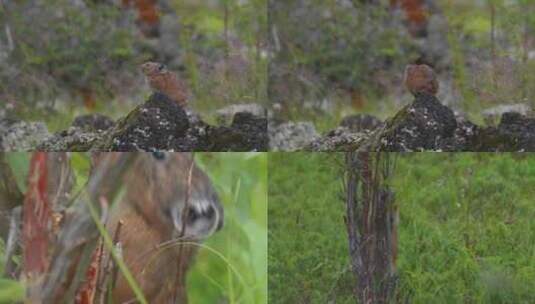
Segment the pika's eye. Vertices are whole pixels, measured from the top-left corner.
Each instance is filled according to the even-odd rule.
[[[164,70],[165,66],[163,64],[159,64],[158,68],[158,72],[159,70],[160,72]]]
[[[164,160],[166,158],[166,154],[164,152],[158,151],[156,152],[152,152],[152,155],[155,159],[160,160]]]

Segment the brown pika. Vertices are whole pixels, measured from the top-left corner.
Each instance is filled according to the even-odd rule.
[[[109,233],[113,235],[119,222],[122,224],[118,238],[120,245],[123,259],[135,278],[149,303],[187,303],[185,280],[188,267],[192,262],[195,255],[197,246],[185,245],[181,248],[177,245],[159,248],[162,244],[175,240],[179,242],[199,243],[221,228],[223,224],[223,208],[209,178],[199,167],[192,163],[191,153],[172,153],[154,152],[141,155],[132,166],[126,175],[124,182],[126,189],[124,197],[111,211],[108,227]],[[136,298],[125,278],[119,275],[113,293],[113,303],[130,303]],[[191,184],[188,192],[188,181],[191,169]],[[114,157],[112,153],[105,153],[105,157]],[[184,203],[188,198],[188,204]]]
[[[430,95],[436,95],[438,91],[439,85],[437,80],[436,75],[431,67],[425,64],[409,64],[405,69],[404,77],[404,81],[405,85],[410,92],[415,96],[419,93],[424,93]]]
[[[188,101],[189,92],[186,84],[174,73],[168,70],[163,64],[151,61],[144,63],[140,66],[142,71],[146,77],[150,87],[155,91],[164,94],[182,106],[186,105]]]

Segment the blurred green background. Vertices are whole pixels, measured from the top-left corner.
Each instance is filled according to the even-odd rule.
[[[116,1],[27,0],[0,3],[0,95],[0,114],[16,119],[45,121],[51,131],[67,128],[75,116],[90,113],[100,113],[116,118],[126,115],[136,105],[146,100],[150,91],[139,68],[140,64],[149,60],[161,62],[186,81],[192,92],[191,107],[203,114],[203,118],[211,122],[215,110],[230,104],[267,102],[266,88],[267,70],[265,51],[266,46],[267,6],[265,0],[230,0],[220,1],[168,0],[158,1],[128,0]],[[148,22],[156,18],[156,24]]]
[[[400,214],[399,235],[397,303],[535,303],[535,253],[533,245],[535,241],[534,216],[535,154],[437,153],[409,153],[397,155],[397,166],[391,182]],[[343,219],[345,208],[342,191],[343,153],[269,153],[269,284],[269,298],[271,303],[356,303],[351,294],[355,281],[349,267],[349,254],[346,228]]]
[[[188,281],[188,295],[190,303],[267,303],[267,153],[195,153],[196,161],[211,178],[223,204],[225,212],[225,223],[223,229],[208,239],[203,245],[189,274]],[[26,174],[31,153],[6,153],[7,159],[21,185],[25,184]],[[0,303],[10,303],[23,297],[22,285],[16,282],[0,278]],[[86,179],[89,162],[88,154],[72,153],[71,163],[77,176],[78,186]],[[4,244],[0,238],[0,272],[3,272],[4,258]]]
[[[267,204],[268,200],[267,193],[267,153],[198,153],[196,157],[201,166],[212,179],[225,208],[225,225],[223,229],[208,240],[205,244],[222,254],[228,262],[228,265],[214,254],[207,250],[201,250],[188,279],[189,288],[189,298],[191,303],[267,303]],[[238,274],[233,273],[231,268],[236,270]],[[212,284],[206,284],[207,278]]]

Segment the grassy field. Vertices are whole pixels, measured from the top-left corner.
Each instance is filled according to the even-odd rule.
[[[534,303],[535,295],[531,292],[535,287],[535,231],[532,219],[535,215],[533,200],[535,192],[535,155],[525,154],[416,153],[399,155],[392,183],[400,213],[398,271],[399,278],[397,296],[399,303]],[[269,157],[269,303],[353,303],[352,287],[355,283],[349,268],[348,247],[343,217],[345,208],[342,199],[341,168],[343,154],[271,153]]]
[[[211,178],[224,206],[225,212],[225,221],[224,228],[206,241],[201,248],[188,278],[188,289],[189,303],[267,303],[267,155],[263,153],[196,153],[196,159],[199,164]],[[12,303],[24,296],[22,283],[5,279],[0,277],[0,303]],[[7,158],[16,173],[18,182],[24,187],[28,159],[31,154],[21,153],[7,154]],[[87,154],[73,153],[71,163],[78,177],[77,182],[83,184],[83,180],[87,173],[88,161]],[[0,273],[3,273],[4,257],[4,244],[0,238]]]

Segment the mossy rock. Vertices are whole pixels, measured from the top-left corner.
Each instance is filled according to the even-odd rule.
[[[125,117],[119,120],[113,128],[108,131],[104,137],[92,150],[117,151],[131,151],[142,150],[146,151],[169,150],[175,138],[180,137],[184,137],[189,127],[189,120],[187,115],[183,108],[163,94],[155,93],[143,104],[138,106]]]

